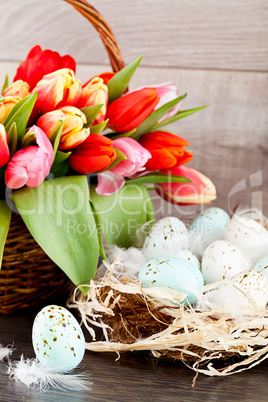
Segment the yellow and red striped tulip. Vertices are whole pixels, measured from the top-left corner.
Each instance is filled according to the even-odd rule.
[[[73,106],[66,106],[61,108],[47,113],[41,116],[37,121],[37,126],[41,128],[49,139],[53,132],[58,126],[62,120],[63,122],[63,127],[59,145],[59,150],[68,150],[74,148],[80,144],[88,137],[90,132],[89,128],[82,128],[86,122],[86,117],[82,111],[77,108]]]
[[[28,83],[21,80],[18,80],[14,82],[3,91],[2,94],[5,98],[5,96],[20,97],[21,99],[29,95],[29,91],[30,87]]]
[[[12,109],[21,99],[22,98],[18,97],[7,96],[4,100],[0,101],[0,123],[2,123],[5,119],[6,117]]]
[[[70,69],[65,68],[46,75],[38,82],[36,86],[33,90],[37,92],[37,99],[35,105],[35,111],[43,113],[46,113],[60,107],[67,105],[71,106],[75,105],[81,93],[82,88],[81,81],[75,79],[74,72]]]
[[[104,83],[102,78],[95,77],[82,87],[82,91],[80,96],[77,102],[76,107],[80,108],[93,106],[94,105],[103,104],[102,108],[99,111],[97,115],[93,124],[97,124],[104,121],[106,115],[108,103],[108,87]]]

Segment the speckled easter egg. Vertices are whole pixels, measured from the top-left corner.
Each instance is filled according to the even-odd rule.
[[[145,239],[142,250],[145,256],[146,260],[159,257],[163,258],[172,256],[175,250],[184,249],[188,247],[188,231],[185,225],[182,221],[175,217],[165,217],[156,222],[152,227]]]
[[[179,250],[174,252],[173,257],[180,258],[184,259],[188,261],[194,265],[199,269],[201,269],[201,265],[199,260],[196,255],[195,255],[189,250]]]
[[[187,298],[184,302],[186,305],[188,300],[190,304],[195,302],[201,289],[204,284],[204,280],[200,271],[197,267],[185,259],[172,257],[170,258],[162,258],[152,259],[146,262],[140,270],[139,273],[139,278],[142,287],[146,288],[151,287],[167,287],[188,294]]]
[[[42,309],[37,315],[34,321],[32,332],[32,339],[34,350],[38,359],[43,365],[51,367],[63,372],[71,370],[79,364],[83,358],[85,350],[85,339],[82,330],[74,316],[66,309],[60,306],[55,305],[51,305]]]
[[[219,281],[225,279],[229,279],[238,273],[245,270],[249,269],[249,261],[245,257],[241,251],[233,244],[227,241],[223,240],[217,240],[209,245],[206,249],[203,255],[202,260],[202,273],[206,284]]]
[[[237,216],[230,221],[226,228],[224,236],[225,240],[226,240],[236,245],[250,260],[252,266],[256,265],[256,262],[267,254],[268,246],[268,231],[259,223],[253,219]]]
[[[256,309],[264,309],[268,300],[268,282],[261,272],[251,270],[247,270],[237,274],[231,278],[229,282],[221,286],[209,294],[210,301],[216,306],[223,309],[225,312],[239,317],[239,320],[244,314],[251,313],[256,313]]]
[[[195,217],[195,218],[191,223],[189,230],[200,234],[200,236],[196,238],[196,246],[201,251],[198,253],[202,254],[205,249],[208,245],[214,241],[224,239],[224,235],[225,229],[230,219],[229,215],[223,209],[216,207],[212,207],[207,209]]]
[[[257,262],[254,267],[253,270],[261,272],[265,277],[267,280],[268,282],[268,255],[266,255]]]

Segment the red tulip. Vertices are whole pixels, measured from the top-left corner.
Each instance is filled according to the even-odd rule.
[[[147,88],[153,88],[155,89],[160,100],[159,102],[154,109],[155,110],[156,110],[165,104],[175,99],[179,96],[179,93],[177,89],[173,84],[172,82],[166,82],[164,83],[155,85],[139,87],[136,90]],[[159,120],[159,122],[161,122],[172,117],[179,111],[181,104],[181,102],[180,102],[174,106],[170,111]],[[134,90],[135,91],[130,91],[132,92],[136,91]]]
[[[43,51],[38,44],[31,49],[26,58],[20,65],[17,70],[14,81],[18,80],[22,80],[27,82],[30,86],[30,91],[35,87],[38,82],[42,79],[44,75],[48,74],[60,69],[65,68],[71,68],[75,73],[76,65],[75,60],[71,56],[67,55],[61,57],[59,53],[48,50]]]
[[[63,123],[63,127],[59,145],[59,150],[68,150],[73,148],[77,146],[83,142],[89,135],[89,128],[82,128],[86,122],[86,117],[82,111],[75,107],[71,106],[66,106],[61,108],[47,113],[41,116],[37,121],[37,126],[41,128],[49,139],[53,132],[58,126],[59,126],[61,120]]]
[[[45,75],[41,81],[39,81],[33,91],[37,91],[37,99],[35,105],[35,110],[44,113],[46,113],[55,109],[66,105],[71,106],[75,105],[80,95],[81,91],[81,82],[75,79],[74,72],[69,69],[61,69],[49,74]]]
[[[116,152],[113,146],[113,142],[107,137],[95,134],[90,134],[85,141],[73,150],[69,158],[69,161],[71,168],[80,173],[85,174],[102,171],[108,168],[115,159],[116,157]]]
[[[1,123],[0,126],[0,168],[5,165],[8,161],[10,156],[10,154],[8,146],[8,137],[5,129],[3,125]]]
[[[29,131],[34,133],[35,135],[37,145],[29,146],[21,149],[14,154],[8,164],[5,173],[5,180],[6,184],[9,188],[16,189],[23,187],[25,185],[32,188],[39,186],[44,180],[50,171],[54,156],[53,148],[49,140],[43,131],[36,126],[32,126]]]
[[[96,77],[90,81],[82,87],[82,91],[80,96],[77,102],[76,107],[80,108],[87,107],[99,104],[103,104],[102,108],[99,111],[97,115],[93,124],[97,124],[104,121],[106,114],[108,102],[108,88],[104,83],[102,78]]]
[[[216,189],[214,185],[210,179],[198,171],[194,169],[187,167],[183,166],[179,166],[171,169],[162,170],[166,174],[177,175],[182,176],[187,178],[192,181],[188,183],[163,183],[158,185],[157,188],[158,193],[165,199],[170,202],[176,204],[184,205],[201,204],[206,204],[216,199]]]
[[[4,97],[9,96],[16,97],[20,97],[21,99],[29,95],[29,85],[28,83],[21,80],[16,80],[18,81],[13,82],[10,86],[5,89],[2,94]]]
[[[189,146],[188,141],[174,134],[168,132],[160,131],[156,131],[154,132],[146,133],[139,140],[140,144],[150,152],[152,156],[152,158],[148,160],[147,164],[145,165],[147,170],[153,171],[158,170],[175,167],[184,164],[188,162],[193,158],[193,154],[183,149],[183,146]]]
[[[144,89],[129,93],[127,93],[110,104],[108,107],[106,118],[110,119],[109,120],[108,126],[117,132],[126,132],[134,129],[140,125],[150,114],[153,110],[159,101],[156,90],[153,87]]]

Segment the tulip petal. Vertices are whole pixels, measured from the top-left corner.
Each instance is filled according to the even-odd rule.
[[[10,156],[10,154],[8,146],[8,137],[4,127],[1,123],[0,125],[0,168],[5,165],[8,161]]]
[[[180,175],[188,178],[192,182],[188,183],[164,183],[157,186],[157,190],[160,195],[164,198],[170,202],[181,205],[204,204],[209,203],[216,199],[216,189],[214,185],[210,179],[198,171],[194,169],[188,167],[181,166],[170,169],[162,170],[166,174],[171,174]]]
[[[98,174],[98,185],[96,188],[96,192],[98,195],[105,196],[113,194],[124,186],[125,182],[124,178],[111,172],[112,171],[106,171]]]
[[[42,51],[41,47],[39,45],[35,45],[29,52],[26,58],[20,65],[17,70],[14,80],[15,81],[20,79],[26,82],[30,85],[30,90],[32,90],[43,77],[45,75],[53,72],[60,69],[65,68],[69,68],[75,72],[76,66],[75,60],[71,56],[67,55],[62,57],[56,52],[50,50],[46,50]]]
[[[14,189],[17,189],[22,187],[27,183],[28,177],[25,167],[20,166],[16,165],[12,160],[9,163],[7,168],[5,172],[5,180],[7,187]]]

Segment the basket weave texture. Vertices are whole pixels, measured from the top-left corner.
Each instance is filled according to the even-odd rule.
[[[19,215],[13,214],[10,227],[5,246],[0,274],[0,314],[5,314],[14,312],[20,309],[41,305],[61,296],[68,295],[71,288],[71,283],[67,277],[49,258],[32,237]],[[111,29],[105,20],[95,8],[85,0],[64,0],[71,5],[85,17],[94,27],[102,40],[109,57],[113,71],[117,72],[124,67],[124,63],[122,59],[120,51]]]

